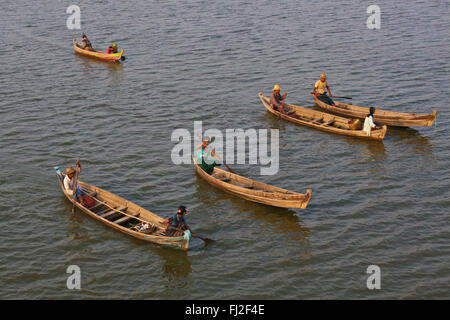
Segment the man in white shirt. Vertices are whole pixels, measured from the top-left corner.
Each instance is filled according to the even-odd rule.
[[[371,134],[371,130],[380,128],[374,121],[373,117],[375,110],[375,108],[370,106],[369,111],[370,112],[365,118],[363,129],[363,132],[364,130],[369,137]]]

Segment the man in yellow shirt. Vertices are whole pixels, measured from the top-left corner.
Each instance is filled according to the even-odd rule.
[[[324,73],[320,75],[320,80],[317,81],[314,86],[313,91],[312,93],[320,100],[325,103],[333,106],[337,106],[334,102],[330,97],[332,97],[332,94],[327,81],[326,80],[326,76]],[[329,93],[329,97],[327,94],[324,89],[327,89]]]

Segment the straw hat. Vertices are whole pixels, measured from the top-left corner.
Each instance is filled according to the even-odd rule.
[[[66,167],[66,175],[68,175],[74,173],[75,171],[72,167],[68,167],[67,169]]]
[[[272,90],[275,91],[280,91],[281,89],[279,85],[277,83]]]
[[[320,75],[320,79],[326,79],[327,78],[325,74],[326,73],[323,73]]]

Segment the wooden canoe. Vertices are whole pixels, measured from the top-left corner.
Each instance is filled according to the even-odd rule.
[[[252,180],[215,167],[211,175],[208,174],[200,168],[196,162],[195,153],[192,157],[196,172],[205,180],[210,184],[224,191],[250,201],[256,202],[272,206],[286,208],[296,208],[305,209],[311,198],[312,192],[309,188],[306,192],[306,194],[302,194],[290,191]]]
[[[102,189],[81,181],[78,181],[84,193],[90,196],[95,200],[95,204],[89,208],[85,207],[81,204],[73,199],[65,190],[63,184],[64,174],[60,172],[59,167],[55,167],[56,172],[61,189],[66,196],[68,200],[76,204],[74,205],[85,213],[111,227],[135,238],[165,246],[171,247],[183,250],[188,250],[191,236],[190,231],[186,230],[183,236],[172,237],[163,235],[166,229],[163,222],[163,218],[129,201]],[[149,224],[151,227],[146,232],[140,231],[136,228],[143,223]]]
[[[74,37],[73,42],[74,51],[77,53],[85,56],[94,58],[105,61],[120,61],[121,58],[123,54],[124,50],[121,50],[123,51],[117,53],[109,54],[105,52],[93,51],[85,50],[79,47],[77,43],[75,38]]]
[[[431,114],[426,114],[402,113],[377,109],[375,110],[374,117],[374,121],[379,124],[383,125],[403,127],[426,126],[431,126],[436,118],[437,110],[433,110]],[[335,103],[338,107],[329,105],[321,101],[313,95],[314,100],[317,106],[332,113],[343,116],[364,119],[369,113],[369,108],[336,102]]]
[[[283,119],[302,125],[314,128],[322,131],[359,138],[364,139],[381,141],[385,136],[387,130],[387,126],[382,126],[382,128],[371,131],[371,135],[369,137],[362,129],[362,124],[361,120],[353,118],[354,119],[345,118],[330,114],[290,104],[284,103],[291,110],[292,114],[287,115],[279,112],[271,107],[269,103],[270,100],[260,92],[258,95],[266,109],[273,114]]]

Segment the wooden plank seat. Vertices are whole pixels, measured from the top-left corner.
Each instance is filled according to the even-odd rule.
[[[133,219],[135,217],[139,216],[139,213],[138,212],[132,213],[131,216],[124,216],[112,222],[119,225],[124,224],[129,221]]]
[[[103,204],[101,204],[103,205],[99,207],[97,211],[97,208],[95,214],[101,215],[111,210],[111,207],[107,205]],[[116,206],[113,207],[116,208]]]
[[[215,178],[224,182],[228,182],[232,180],[225,175],[221,174],[213,173],[211,176]]]
[[[96,206],[96,208],[92,209],[89,210],[93,212],[95,212],[93,213],[99,214],[103,213],[108,210],[110,210],[110,208],[102,203],[101,202],[100,206]]]
[[[84,193],[89,196],[91,197],[95,197],[97,196],[97,192],[91,190],[86,188],[82,188],[83,193]]]
[[[100,208],[100,207],[104,204],[99,202],[93,206],[89,208],[87,208],[91,211],[96,212],[93,210],[96,210]]]
[[[108,219],[113,217],[114,215],[119,214],[121,215],[122,214],[116,211],[126,211],[127,207],[124,206],[119,208],[113,208],[116,210],[111,210],[104,212],[100,214],[99,215],[103,218]]]

